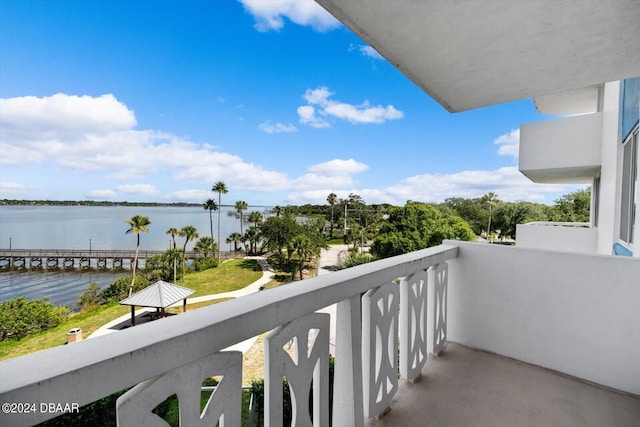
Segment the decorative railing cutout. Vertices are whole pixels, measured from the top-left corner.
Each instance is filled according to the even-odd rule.
[[[415,381],[420,377],[422,369],[427,359],[427,314],[428,292],[428,274],[424,271],[420,271],[400,281],[400,323],[399,327],[400,353],[400,373],[406,380]]]
[[[398,339],[397,330],[398,324],[399,290],[397,285],[389,283],[378,288],[367,291],[362,298],[362,345],[364,408],[365,415],[369,417],[379,416],[386,412],[390,406],[391,400],[398,388]]]
[[[180,426],[196,426],[215,425],[219,423],[220,427],[240,425],[241,419],[242,385],[242,352],[220,352],[183,366],[137,385],[117,399],[116,410],[118,426],[141,425],[153,427],[167,427],[167,423],[152,411],[169,396],[176,395],[179,401]],[[200,406],[201,398],[201,385],[205,379],[216,376],[221,378],[202,411]]]
[[[290,390],[292,413],[292,426],[325,426],[329,424],[329,379],[329,314],[313,313],[274,330],[265,340],[265,426],[283,426],[283,378],[287,379]],[[309,395],[312,389],[313,396],[313,417],[309,412]]]
[[[448,264],[444,262],[428,270],[433,279],[430,282],[430,301],[432,315],[429,321],[428,331],[429,335],[429,352],[436,355],[443,351],[447,338],[447,309],[448,287]]]

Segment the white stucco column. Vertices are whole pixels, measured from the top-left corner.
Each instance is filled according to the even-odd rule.
[[[598,233],[597,253],[607,255],[612,254],[612,249],[617,235],[620,199],[617,189],[618,173],[617,167],[618,163],[618,123],[620,82],[606,83],[603,91],[602,116],[601,173],[600,183]]]

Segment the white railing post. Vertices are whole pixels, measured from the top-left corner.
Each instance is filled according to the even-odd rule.
[[[398,336],[397,332],[398,324],[399,294],[398,286],[392,283],[387,284],[366,292],[362,299],[362,321],[363,325],[362,348],[363,371],[364,411],[366,417],[378,417],[384,415],[390,408],[391,400],[398,389]]]
[[[265,427],[283,426],[283,378],[287,379],[290,391],[292,415],[292,426],[327,426],[329,422],[329,389],[328,385],[329,361],[329,331],[330,321],[328,313],[313,313],[276,329],[265,338],[265,388],[264,417]],[[313,421],[309,413],[309,394],[313,384]],[[291,345],[291,355],[285,350]]]
[[[421,377],[421,371],[427,360],[427,315],[428,293],[428,274],[424,271],[419,271],[408,277],[402,279],[399,286],[400,290],[400,319],[399,323],[400,359],[400,372],[402,377],[414,383]]]
[[[233,351],[217,353],[203,358],[141,383],[131,389],[117,399],[116,406],[117,426],[167,426],[166,422],[152,412],[159,404],[174,394],[178,396],[180,425],[196,426],[215,425],[219,422],[221,426],[237,426],[241,424],[242,392],[242,353]],[[216,376],[223,376],[202,412],[200,411],[201,387],[205,379]]]
[[[333,427],[362,427],[364,423],[362,379],[362,367],[361,344],[362,335],[361,324],[361,299],[358,295],[342,301],[337,304],[336,327],[336,342],[334,371],[333,406]]]
[[[427,334],[428,352],[437,355],[442,352],[445,346],[447,338],[447,310],[448,288],[448,264],[443,262],[428,270],[429,280],[429,308],[427,330]]]

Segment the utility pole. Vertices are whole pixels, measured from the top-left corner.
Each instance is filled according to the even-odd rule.
[[[344,227],[343,231],[345,236],[347,232],[347,222],[348,206],[346,202],[345,204],[345,208],[344,223]]]

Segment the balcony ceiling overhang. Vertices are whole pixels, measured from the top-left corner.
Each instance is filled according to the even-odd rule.
[[[522,99],[554,94],[640,75],[640,0],[537,0],[512,2],[501,0],[393,0],[315,0],[353,31],[450,112],[457,112]]]

